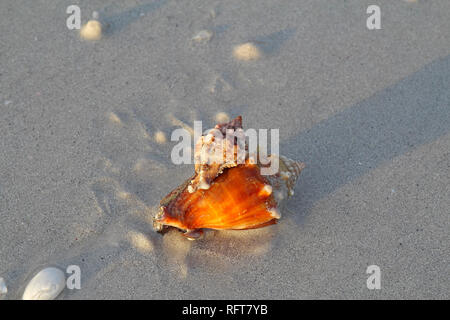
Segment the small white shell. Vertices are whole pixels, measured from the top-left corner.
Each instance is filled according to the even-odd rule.
[[[192,40],[197,41],[195,42],[208,41],[212,39],[213,33],[207,30],[201,30],[198,34],[193,37]]]
[[[27,286],[24,292],[22,299],[25,300],[53,300],[61,293],[65,286],[65,275],[59,268],[50,267],[42,270],[33,277]]]

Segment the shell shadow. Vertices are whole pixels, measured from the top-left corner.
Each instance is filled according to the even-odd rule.
[[[256,261],[262,257],[272,249],[272,243],[278,232],[278,225],[274,225],[269,227],[250,230],[225,230],[221,231],[207,230],[203,239],[196,241],[190,241],[183,237],[179,230],[173,229],[161,236],[162,245],[158,247],[162,254],[159,258],[159,265],[163,265],[165,270],[171,270],[173,275],[177,275],[181,279],[185,279],[194,276],[197,272],[214,274],[218,272],[225,272],[227,273],[247,265],[249,261]]]
[[[223,25],[219,25],[212,27],[213,33],[214,31],[215,36],[220,36],[226,32],[230,27],[232,25],[228,24],[221,24]]]
[[[289,201],[289,209],[297,213],[293,220],[300,224],[302,219],[316,202],[342,186],[374,169],[381,164],[424,144],[432,142],[450,131],[450,91],[443,88],[450,88],[450,56],[435,60],[420,70],[348,109],[283,142],[280,149],[289,151],[287,156],[305,162],[307,167],[301,175],[297,187],[296,196]]]
[[[291,38],[295,34],[296,30],[295,28],[288,28],[265,36],[261,36],[251,39],[251,40],[257,44],[266,55],[273,55],[277,53],[285,42]]]
[[[102,17],[102,14],[100,14],[100,19],[99,19],[102,24],[108,26],[105,30],[105,34],[111,34],[119,32],[132,23],[143,17],[141,15],[155,10],[163,6],[167,1],[165,0],[153,1],[155,2],[140,5],[132,8],[123,12],[110,16]]]

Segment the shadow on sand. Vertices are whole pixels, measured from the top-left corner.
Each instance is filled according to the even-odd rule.
[[[307,168],[303,171],[298,183],[296,195],[289,203],[289,208],[296,213],[293,219],[299,223],[315,203],[341,186],[367,173],[381,164],[421,145],[432,142],[450,131],[450,70],[450,55],[431,63],[392,86],[326,120],[319,123],[309,130],[301,133],[281,143],[280,150],[290,150],[286,155],[294,159],[299,159],[307,164]]]
[[[159,0],[150,3],[144,4],[137,6],[125,11],[114,15],[103,17],[100,14],[100,20],[102,24],[107,26],[104,34],[111,34],[119,32],[124,28],[142,17],[141,15],[144,15],[157,9],[163,6],[166,2],[166,0]]]

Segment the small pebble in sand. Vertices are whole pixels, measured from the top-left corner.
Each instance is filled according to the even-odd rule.
[[[4,279],[1,276],[0,279],[0,298],[4,295],[6,295],[8,290]]]
[[[250,42],[236,46],[233,50],[233,55],[236,59],[245,61],[256,60],[260,58],[261,56],[261,52],[259,48],[254,44]]]
[[[209,15],[211,19],[215,19],[217,15],[217,13],[215,9],[211,9],[209,12]]]
[[[165,135],[164,132],[158,130],[155,134],[155,141],[159,144],[165,144],[167,140]]]
[[[34,276],[26,287],[22,299],[25,300],[53,300],[61,293],[65,286],[65,274],[59,269],[54,267],[50,267],[42,270]]]
[[[191,39],[195,41],[197,42],[199,42],[208,41],[212,39],[213,33],[207,30],[202,30],[196,35]]]
[[[109,119],[112,123],[120,125],[122,122],[118,115],[113,112],[110,112],[108,116]]]
[[[90,20],[82,27],[80,31],[80,35],[83,39],[90,40],[98,40],[101,38],[102,32],[102,27],[99,21],[95,20]]]
[[[226,123],[230,121],[230,119],[227,113],[223,112],[220,112],[215,115],[215,122],[218,123]]]

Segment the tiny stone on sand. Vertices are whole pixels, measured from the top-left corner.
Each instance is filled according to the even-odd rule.
[[[155,134],[155,139],[158,144],[165,144],[167,140],[165,135],[164,132],[160,131],[157,131]]]
[[[246,61],[255,60],[259,59],[261,56],[261,52],[259,48],[254,44],[250,42],[236,46],[233,50],[233,56],[238,60]]]
[[[226,123],[230,121],[230,118],[227,113],[223,112],[220,112],[215,115],[215,122],[218,123]]]
[[[208,41],[212,39],[213,33],[207,30],[202,30],[196,35],[191,39],[195,41],[197,42],[199,42]]]
[[[110,112],[108,116],[109,119],[112,123],[117,124],[121,124],[122,122],[120,118],[119,119],[118,115],[113,112]]]
[[[101,38],[102,34],[102,27],[99,21],[95,20],[90,20],[82,27],[80,31],[80,35],[83,39],[88,40],[98,40]]]

